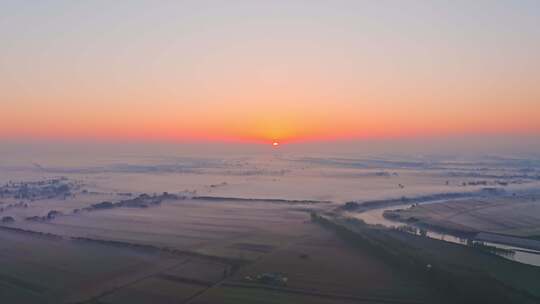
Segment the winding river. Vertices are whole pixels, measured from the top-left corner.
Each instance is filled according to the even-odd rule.
[[[407,209],[412,205],[410,204],[405,204],[389,206],[371,209],[363,212],[348,212],[349,216],[363,220],[365,223],[373,225],[380,225],[391,228],[406,226],[406,224],[396,221],[389,220],[382,215],[386,210]],[[492,246],[501,249],[514,251],[512,255],[500,254],[500,256],[522,263],[536,266],[540,266],[540,251],[526,248],[491,242],[482,241],[483,245]],[[446,233],[442,233],[431,229],[422,227],[426,237],[459,244],[463,245],[467,245],[470,240]],[[438,201],[433,201],[421,203],[419,204],[431,204],[448,201],[446,200],[436,200]],[[472,241],[476,241],[473,238]]]

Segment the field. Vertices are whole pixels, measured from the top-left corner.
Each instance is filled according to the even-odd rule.
[[[269,157],[225,159],[202,158],[130,159],[68,163],[38,160],[40,165],[0,164],[0,256],[0,290],[2,297],[12,303],[75,303],[100,304],[149,303],[296,303],[325,304],[340,303],[455,303],[452,293],[434,288],[423,272],[396,265],[385,249],[394,250],[396,245],[417,250],[428,248],[426,256],[449,252],[443,264],[458,263],[463,254],[462,249],[410,239],[400,234],[387,238],[368,233],[371,239],[390,243],[381,251],[373,250],[343,236],[341,232],[312,221],[312,214],[329,214],[350,201],[359,203],[376,200],[400,202],[402,198],[426,195],[445,196],[449,193],[475,193],[488,186],[504,189],[505,193],[527,193],[539,187],[536,171],[523,174],[521,162],[482,163],[369,159],[284,157],[274,155]],[[486,256],[483,252],[467,252],[467,258],[475,263],[464,266],[500,269],[492,273],[498,280],[513,269],[519,270],[504,283],[520,289],[519,278],[526,278],[529,285],[536,273],[527,266]],[[525,223],[535,223],[537,211],[533,201],[514,202],[502,201],[493,204],[508,211],[523,206],[516,214],[530,217]],[[487,203],[470,199],[462,207],[489,213],[497,208],[477,209]],[[534,234],[530,226],[513,226],[514,235]],[[258,279],[275,276],[287,279],[279,284]],[[487,172],[478,168],[488,165],[494,167]],[[404,257],[411,251],[403,250]]]
[[[181,250],[187,250],[206,254],[246,259],[254,259],[293,238],[303,237],[304,222],[309,219],[309,214],[303,210],[304,206],[274,203],[232,201],[220,202],[187,199],[183,200],[166,202],[159,206],[146,208],[124,208],[101,210],[58,217],[53,220],[44,222],[17,222],[12,226],[66,236],[125,242]]]
[[[407,273],[414,274],[419,280],[428,284],[430,290],[445,295],[450,302],[461,303],[537,303],[540,298],[540,291],[538,287],[540,272],[540,267],[532,267],[510,261],[498,256],[481,251],[475,248],[464,246],[423,237],[392,229],[384,229],[367,225],[359,221],[338,217],[317,216],[314,220],[329,229],[333,230],[350,244],[383,259],[395,269],[400,269]]]
[[[78,302],[103,303],[208,303],[226,301],[240,303],[249,303],[266,293],[275,294],[271,301],[298,303],[351,303],[359,300],[373,302],[392,300],[398,303],[418,302],[425,303],[431,296],[428,290],[420,283],[404,275],[398,275],[381,260],[354,250],[338,239],[334,235],[309,221],[300,223],[295,232],[286,237],[280,235],[282,242],[271,247],[233,241],[233,250],[245,253],[238,256],[249,258],[243,263],[226,258],[229,254],[218,256],[208,256],[192,251],[185,253],[171,249],[100,240],[85,240],[49,234],[27,232],[13,228],[0,230],[3,241],[1,247],[4,256],[0,271],[3,294],[6,298],[18,303],[73,303]],[[285,288],[275,288],[246,281],[244,276],[267,272],[284,272],[290,281]],[[223,249],[216,249],[213,253],[223,253]],[[264,232],[259,238],[264,241]]]
[[[392,269],[382,260],[361,251],[356,250],[337,237],[335,234],[320,227],[310,225],[311,232],[308,237],[278,250],[266,257],[241,269],[230,281],[241,284],[246,276],[253,276],[259,273],[272,272],[285,273],[289,279],[287,289],[297,290],[307,293],[329,295],[341,300],[394,300],[398,302],[414,301],[419,302],[429,302],[431,295],[425,285],[411,277]]]
[[[119,248],[56,238],[29,233],[0,230],[1,241],[0,246],[0,281],[2,300],[8,303],[59,303],[74,302],[88,298],[137,279],[173,266],[181,262],[183,258],[151,251],[135,251],[125,248]]]

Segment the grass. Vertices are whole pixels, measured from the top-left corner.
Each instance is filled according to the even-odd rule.
[[[126,303],[135,304],[157,303],[164,304],[175,304],[180,303],[195,294],[205,289],[205,287],[197,285],[181,283],[154,277],[152,277],[125,288],[123,288],[112,294],[99,299],[99,303],[116,304],[122,304]]]
[[[225,304],[240,304],[247,303],[270,304],[345,304],[359,303],[357,301],[347,300],[340,300],[333,298],[326,298],[315,296],[286,293],[281,291],[277,291],[262,289],[256,289],[232,287],[219,287],[208,292],[203,296],[192,303],[197,304],[212,304],[216,303]]]
[[[156,254],[139,252],[127,249],[44,237],[9,231],[0,231],[0,256],[0,276],[1,302],[4,303],[4,299],[14,299],[5,303],[61,303],[69,299],[75,301],[87,298],[110,288],[125,281],[170,264],[178,263],[176,257]]]
[[[241,268],[237,274],[226,283],[246,285],[252,284],[243,279],[247,276],[252,277],[265,272],[276,272],[281,273],[288,278],[287,286],[281,291],[305,292],[312,295],[334,295],[338,299],[375,299],[387,301],[392,300],[426,303],[436,302],[425,283],[410,278],[405,274],[398,274],[380,258],[355,249],[339,238],[331,231],[326,230],[312,223],[306,223],[306,230],[310,230],[303,239],[289,244],[262,258],[256,262]],[[253,286],[253,288],[261,288],[261,286]]]
[[[348,243],[383,259],[396,270],[406,273],[429,284],[430,288],[449,300],[450,303],[537,303],[540,299],[540,291],[539,287],[540,270],[536,267],[516,263],[475,249],[412,235],[393,230],[373,228],[358,221],[314,215],[313,220],[328,228],[333,230]]]

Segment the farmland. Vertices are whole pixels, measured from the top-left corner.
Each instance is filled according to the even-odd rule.
[[[56,218],[51,221],[26,226],[39,229],[39,233],[14,227],[0,230],[8,241],[2,242],[3,250],[12,253],[7,259],[13,267],[2,267],[2,283],[9,292],[11,298],[30,303],[35,301],[73,303],[77,302],[98,303],[152,303],[156,298],[162,303],[210,303],[221,297],[225,301],[253,301],[254,297],[265,293],[278,294],[273,299],[301,303],[321,303],[391,300],[405,303],[409,301],[424,302],[432,296],[423,284],[403,275],[398,275],[381,260],[350,248],[332,233],[311,222],[309,214],[290,205],[235,201],[213,208],[194,206],[206,203],[189,201],[167,204],[158,207],[138,209],[112,209]],[[245,277],[268,272],[284,272],[289,279],[287,287],[275,289],[245,281]],[[30,256],[21,255],[25,245],[33,248]],[[44,276],[51,277],[61,276],[65,281],[47,280]],[[32,267],[32,275],[22,275],[28,267]],[[123,223],[122,216],[133,218],[136,224],[127,220]],[[166,234],[163,230],[178,231],[182,234]],[[114,220],[116,229],[105,229]],[[52,284],[42,286],[42,281]],[[204,235],[218,235],[211,238]]]
[[[497,208],[477,208],[490,205],[518,209],[520,216],[531,219],[523,222],[507,217],[517,225],[505,232],[520,236],[536,234],[531,228],[536,212],[532,199],[520,201],[521,195],[538,186],[535,174],[524,175],[516,168],[501,168],[479,175],[475,164],[397,162],[339,159],[275,159],[219,160],[183,159],[177,164],[104,165],[81,167],[42,167],[38,170],[0,167],[5,183],[0,201],[2,221],[0,229],[0,291],[3,298],[15,303],[83,303],[87,304],[168,303],[210,304],[215,303],[321,303],[456,303],[464,299],[456,297],[456,289],[447,290],[434,283],[477,279],[508,288],[497,295],[513,304],[523,300],[516,293],[524,292],[527,298],[539,296],[533,292],[538,271],[533,267],[505,260],[473,248],[456,247],[433,240],[427,240],[393,230],[355,224],[339,216],[339,210],[353,213],[373,204],[390,205],[434,199],[459,198],[461,209],[490,211]],[[426,264],[433,264],[442,277],[435,281],[425,274]],[[496,193],[483,202],[477,195],[492,192],[483,188],[497,186]],[[479,285],[478,291],[464,290],[472,295],[484,296],[490,292]],[[500,201],[499,192],[510,198],[513,191],[520,193],[511,201]],[[331,225],[312,220],[314,213],[328,219]],[[29,180],[11,180],[5,176],[25,177]],[[491,223],[471,220],[476,225]]]
[[[425,224],[443,229],[473,232],[488,232],[508,235],[520,237],[534,237],[540,235],[540,201],[537,196],[520,196],[516,197],[509,197],[486,199],[471,199],[451,201],[434,204],[418,205],[407,209],[388,212],[386,216],[392,216],[402,221],[416,222],[420,224]]]

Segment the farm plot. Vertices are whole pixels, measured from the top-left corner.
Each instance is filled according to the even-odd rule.
[[[230,265],[213,261],[192,258],[188,263],[182,264],[174,268],[169,269],[161,274],[161,277],[169,280],[183,282],[190,282],[195,284],[211,286],[221,280],[228,275],[231,271]]]
[[[359,303],[359,301],[338,299],[331,297],[323,297],[312,295],[282,292],[277,290],[257,289],[230,287],[218,287],[210,290],[192,302],[194,304],[213,304],[217,303],[224,304],[246,304],[250,303],[267,304],[348,304]],[[363,302],[366,303],[377,303],[375,302]]]
[[[193,251],[206,254],[245,259],[255,259],[270,252],[290,240],[304,236],[304,226],[309,217],[307,212],[298,210],[299,206],[292,206],[285,204],[274,204],[265,202],[213,202],[201,200],[181,200],[147,208],[120,208],[81,213],[73,215],[59,217],[47,222],[15,223],[17,227],[44,232],[69,236],[118,241],[129,243],[150,245],[162,248],[170,248]]]
[[[397,216],[398,219],[406,221],[418,221],[443,228],[473,231],[481,231],[492,232],[524,237],[540,235],[540,201],[533,198],[528,198],[519,197],[515,198],[509,197],[478,200],[470,200],[452,201],[441,203],[416,206],[405,210],[393,211],[392,214]]]
[[[176,265],[181,262],[183,258],[149,251],[137,251],[94,244],[35,235],[27,233],[7,231],[0,231],[0,288],[3,302],[10,303],[55,303],[74,302],[90,298],[112,288]]]
[[[154,303],[167,304],[177,304],[182,302],[191,296],[203,290],[208,287],[195,284],[185,283],[158,277],[151,277],[127,287],[121,289],[111,294],[99,299],[99,303],[108,304],[150,304]]]
[[[203,291],[224,278],[228,273],[230,266],[219,262],[197,258],[191,258],[176,266],[163,271],[143,280],[117,290],[112,293],[99,298],[97,303],[112,304],[142,304],[161,303],[165,304],[170,303],[181,303],[191,297]]]
[[[394,270],[382,261],[363,252],[351,248],[332,233],[324,230],[316,226],[312,226],[310,235],[303,240],[282,248],[252,264],[243,268],[232,278],[227,283],[252,286],[254,288],[267,288],[261,284],[249,282],[248,278],[264,273],[279,273],[288,278],[285,286],[278,287],[287,290],[301,291],[307,294],[314,294],[334,296],[338,299],[354,299],[359,298],[377,300],[415,301],[422,302],[427,301],[432,295],[424,284],[412,278],[405,277]]]

